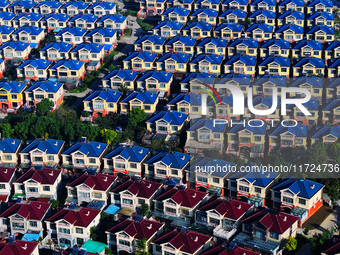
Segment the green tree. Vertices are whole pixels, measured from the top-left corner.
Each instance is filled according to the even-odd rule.
[[[113,130],[109,129],[104,129],[100,131],[100,133],[104,141],[109,145],[114,141],[117,136],[117,132]]]
[[[136,244],[137,248],[137,251],[134,253],[137,255],[149,255],[150,253],[148,252],[147,245],[147,240],[146,238],[142,238],[144,239],[137,240]]]
[[[340,162],[340,143],[334,143],[330,146],[329,147],[327,151],[328,151],[328,153],[329,157],[333,159],[337,162]]]
[[[135,108],[129,113],[128,118],[128,128],[132,129],[133,130],[138,130],[143,127],[147,116],[143,109],[137,108]]]
[[[106,247],[105,250],[105,255],[112,255],[112,252],[110,248],[108,247]]]
[[[309,164],[315,164],[317,165],[322,164],[326,164],[328,159],[328,157],[327,152],[325,144],[320,142],[317,142],[313,144],[310,149],[307,150],[307,153],[305,158],[305,162]]]
[[[92,239],[92,240],[96,241],[98,237],[97,230],[98,232],[98,228],[95,226],[94,226],[90,228],[90,235]]]
[[[50,111],[54,104],[53,101],[52,101],[47,98],[44,99],[40,102],[37,104],[36,108],[36,112],[38,115],[42,115],[48,112],[49,111]]]
[[[148,213],[150,209],[148,204],[142,204],[140,212],[141,215],[144,216]]]
[[[57,209],[57,208],[59,205],[59,201],[54,199],[52,199],[51,202],[51,209]]]
[[[0,130],[1,136],[7,138],[11,138],[11,134],[12,135],[14,131],[9,123],[1,123],[0,126]]]
[[[292,251],[296,250],[297,246],[297,241],[296,239],[292,237],[288,237],[288,238],[285,245],[285,249],[288,251]]]

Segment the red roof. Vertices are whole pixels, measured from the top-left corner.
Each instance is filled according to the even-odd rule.
[[[95,218],[100,212],[100,210],[86,208],[82,208],[78,211],[76,211],[67,209],[63,209],[47,220],[47,221],[51,222],[55,222],[62,219],[72,225],[82,227],[87,227]]]
[[[0,255],[31,255],[33,251],[34,251],[38,244],[37,242],[22,241],[20,240],[14,244],[4,243],[0,243]]]
[[[55,169],[43,168],[45,169],[39,170],[31,169],[26,172],[14,182],[17,183],[22,183],[30,179],[34,180],[39,183],[53,185],[57,179],[60,174],[61,174],[61,170]]]
[[[16,203],[14,204],[4,212],[0,215],[0,217],[4,217],[4,218],[17,214],[28,220],[42,220],[48,210],[51,204],[42,202],[33,201],[30,203],[26,204]]]
[[[333,241],[333,245],[326,250],[322,252],[322,254],[329,255],[333,255],[340,254],[340,242],[339,238],[335,237],[334,237],[332,241]]]
[[[282,234],[288,229],[296,222],[299,220],[299,217],[291,215],[286,213],[273,211],[264,209],[260,209],[260,211],[256,212],[255,211],[253,215],[243,220],[242,219],[242,223],[255,224],[259,223],[263,225],[264,227],[270,231],[277,233]]]
[[[15,168],[12,168],[0,167],[0,182],[5,182],[5,183],[9,182],[12,178],[15,172]]]
[[[260,253],[240,247],[237,247],[233,249],[229,249],[227,244],[222,244],[217,246],[207,250],[207,251],[201,254],[202,255],[217,255],[215,254],[224,255],[260,255]]]
[[[220,214],[229,219],[236,220],[240,219],[249,209],[253,207],[253,205],[243,202],[236,200],[228,201],[221,199],[215,199],[215,200],[199,208],[200,211],[204,211],[215,210]]]
[[[4,194],[0,194],[0,202],[6,202],[9,195]]]
[[[112,190],[111,192],[116,193],[118,193],[126,190],[135,195],[138,197],[146,198],[150,198],[162,185],[161,183],[154,182],[146,180],[143,180],[139,182],[136,182],[132,180],[128,180]]]
[[[164,226],[164,223],[160,223],[155,221],[144,219],[140,222],[133,221],[128,219],[125,220],[107,231],[107,232],[112,233],[116,233],[122,231],[123,231],[130,236],[136,239],[141,239],[145,238],[148,240],[157,233],[157,232],[160,228]]]
[[[155,200],[160,201],[167,200],[165,199],[171,198],[173,201],[182,206],[190,208],[194,208],[196,206],[201,202],[203,198],[207,196],[207,193],[191,189],[183,190],[178,190],[177,188],[173,188],[161,195],[156,198]]]
[[[85,173],[79,177],[74,181],[67,185],[69,187],[75,187],[81,184],[84,184],[90,188],[93,188],[94,190],[105,191],[109,188],[110,188],[112,184],[116,178],[115,176],[99,173],[99,174],[95,176],[89,175]]]
[[[170,244],[175,248],[181,251],[181,252],[185,252],[190,254],[194,254],[201,249],[207,243],[212,239],[212,237],[207,235],[201,234],[195,232],[189,231],[186,233],[180,233],[179,230],[175,230],[171,232],[162,236],[154,241],[153,242],[153,243],[158,244]]]

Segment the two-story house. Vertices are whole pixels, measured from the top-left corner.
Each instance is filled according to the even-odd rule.
[[[17,77],[20,78],[35,80],[46,80],[48,77],[48,70],[52,63],[50,60],[42,59],[33,59],[31,60],[26,60],[21,64],[17,67]]]
[[[158,25],[154,27],[153,31],[155,35],[161,36],[167,38],[173,37],[181,34],[181,32],[183,27],[183,23],[172,21],[163,21],[158,24]]]
[[[128,57],[123,60],[124,69],[131,69],[135,71],[150,70],[152,70],[154,66],[157,56],[158,55],[154,53],[144,52],[132,52]]]
[[[290,11],[296,11],[304,13],[304,1],[302,0],[283,0],[278,3],[278,9],[279,13]]]
[[[0,82],[0,100],[1,98],[0,108],[4,111],[8,113],[16,113],[17,110],[25,104],[23,103],[24,97],[23,92],[27,86],[25,83],[18,82],[14,81],[10,82]]]
[[[183,28],[182,33],[183,36],[189,36],[193,38],[198,39],[212,36],[212,24],[203,21],[201,22],[195,22],[189,23]]]
[[[179,72],[186,73],[188,69],[188,64],[191,57],[189,54],[183,53],[165,53],[161,56],[160,56],[156,63],[156,66],[157,70],[161,71],[161,70],[174,73]]]
[[[66,27],[60,31],[55,35],[56,37],[56,41],[59,42],[72,43],[70,44],[75,45],[83,43],[85,40],[84,38],[87,31],[86,29],[76,27],[74,28],[70,27]]]
[[[292,56],[296,58],[301,57],[309,57],[322,58],[322,45],[320,42],[309,40],[301,40],[303,41],[294,42],[292,45]]]
[[[73,45],[68,43],[61,42],[59,43],[50,43],[48,44],[40,50],[40,58],[43,59],[47,59],[51,61],[56,61],[62,59],[69,59],[70,57],[70,53],[73,47]]]
[[[166,39],[167,38],[155,35],[146,35],[142,37],[137,39],[134,44],[134,50],[137,51],[142,51],[154,53],[161,54],[164,52],[164,46]]]
[[[289,58],[279,56],[281,57],[270,57],[260,58],[258,66],[258,71],[259,75],[267,74],[272,75],[276,75],[285,76],[289,79],[290,67],[291,62]]]
[[[275,31],[276,40],[277,39],[282,39],[287,41],[292,42],[303,40],[304,30],[305,29],[301,26],[293,24],[294,25],[282,25],[277,27]]]
[[[279,40],[268,40],[263,42],[260,48],[260,56],[263,57],[285,57],[285,58],[289,57],[290,49],[290,44],[289,42],[282,39],[277,39]]]
[[[121,87],[126,88],[132,91],[133,90],[135,89],[135,83],[138,75],[138,71],[128,70],[123,69],[121,70],[114,70],[109,72],[102,80],[102,86],[105,88],[110,88],[115,90],[119,90]]]
[[[86,42],[90,42],[104,45],[104,49],[110,53],[116,46],[117,42],[117,31],[112,29],[104,28],[95,28],[90,31],[90,32],[86,34],[85,38]]]
[[[187,23],[189,16],[190,12],[188,9],[178,8],[168,8],[170,9],[166,9],[161,15],[162,21],[171,21],[185,23],[183,24]]]
[[[69,15],[60,13],[55,13],[57,14],[52,13],[44,17],[40,22],[40,26],[50,32],[53,31],[58,31],[58,33],[60,29],[63,29],[68,27],[68,23],[71,17]]]
[[[50,67],[49,72],[49,77],[57,79],[61,81],[69,79],[75,80],[79,80],[78,81],[83,79],[85,75],[85,62],[84,62],[77,60],[58,60],[55,64]]]
[[[172,51],[174,52],[190,54],[191,56],[194,55],[195,51],[196,39],[188,36],[177,36],[170,38],[165,44],[164,49],[165,47],[164,52],[168,52]]]
[[[209,9],[204,8],[205,9],[198,9],[193,12],[190,16],[193,19],[199,22],[205,22],[212,25],[216,25],[218,22],[217,20],[219,10]]]
[[[245,38],[251,38],[258,41],[273,39],[274,26],[269,25],[265,24],[252,24],[245,29]]]
[[[322,106],[322,123],[325,124],[328,122],[335,124],[340,122],[340,100],[338,99],[334,99],[336,100],[332,100],[328,103]]]
[[[277,19],[278,21],[278,26],[285,25],[283,24],[290,25],[304,26],[304,13],[297,11],[287,11],[280,14]]]
[[[221,23],[216,26],[213,31],[213,36],[215,37],[219,37],[226,40],[229,40],[241,38],[241,35],[244,29],[244,28],[242,25],[234,23],[230,24],[226,23]]]
[[[325,25],[321,26],[314,26],[309,29],[309,31],[307,31],[306,36],[308,40],[313,40],[318,41],[322,43],[326,42],[330,42],[334,41],[335,36],[334,27],[330,27]]]
[[[183,113],[175,111],[171,112],[165,111],[156,111],[146,122],[147,126],[147,130],[157,133],[164,134],[178,134],[182,132],[185,125],[188,120],[188,114]]]
[[[60,10],[60,13],[63,13],[72,16],[79,14],[84,14],[89,6],[90,6],[90,4],[82,1],[71,1],[67,2],[63,5],[62,6]]]
[[[86,13],[92,14],[97,16],[101,16],[113,14],[116,14],[116,4],[111,2],[97,2],[90,5],[90,6],[86,11],[88,12]]]
[[[252,56],[245,55],[245,56],[236,55],[232,55],[227,58],[224,65],[224,73],[229,74],[242,74],[251,76],[255,76],[256,57]]]
[[[39,13],[43,15],[49,14],[52,13],[59,13],[60,9],[63,4],[62,2],[54,1],[43,1],[41,2],[33,8],[34,13]]]
[[[37,47],[44,38],[45,34],[43,29],[39,27],[36,27],[30,26],[28,27],[21,27],[16,30],[12,35],[14,41],[18,41],[31,44],[30,45],[32,49],[33,48]]]
[[[257,52],[258,46],[259,45],[258,41],[251,39],[232,39],[227,46],[227,50],[228,56],[230,56],[236,54],[240,55],[257,56]],[[262,57],[262,53],[261,51],[261,55]]]
[[[0,26],[0,33],[1,37],[0,40],[1,44],[2,44],[11,40],[12,36],[13,32],[14,34],[15,28],[8,26]]]
[[[17,16],[16,16],[12,22],[13,27],[18,28],[28,26],[40,27],[40,21],[42,20],[43,16],[43,15],[35,13],[23,13]]]
[[[195,55],[189,64],[190,66],[190,72],[203,72],[215,74],[219,74],[221,73],[221,69],[223,58],[221,55],[211,54],[198,54],[200,55]]]
[[[226,52],[227,40],[220,38],[204,38],[200,39],[197,45],[197,54],[205,53],[206,54],[213,54],[225,56],[226,54]]]
[[[89,14],[80,14],[73,16],[68,22],[68,23],[73,25],[73,27],[76,27],[88,29],[92,29],[96,28],[96,21],[98,20],[98,16],[93,15]]]
[[[19,155],[19,151],[21,148],[21,140],[17,139],[7,138],[1,138],[0,141],[0,157],[1,163],[3,166],[12,167],[16,167],[18,164]]]
[[[311,144],[312,145],[317,142],[321,142],[326,144],[329,143],[334,143],[338,141],[339,141],[340,135],[340,127],[338,126],[334,127],[329,125],[324,125],[320,126],[314,126],[312,129],[310,134]]]
[[[292,65],[293,71],[293,77],[304,75],[312,76],[313,75],[319,75],[323,76],[324,73],[325,75],[325,62],[323,59],[315,58],[299,58],[294,60]]]
[[[29,43],[22,42],[16,41],[18,42],[8,41],[0,46],[0,57],[4,59],[5,60],[12,60],[16,58],[21,59],[28,59],[31,49],[31,47]]]
[[[240,9],[233,10],[229,9],[227,10],[226,10],[221,14],[218,17],[219,24],[220,23],[225,23],[232,24],[236,23],[243,24],[241,23],[245,20],[247,13],[247,12]]]
[[[143,109],[145,113],[150,114],[154,113],[156,110],[157,105],[159,100],[157,93],[146,91],[140,92],[134,91],[129,93],[128,93],[125,98],[122,99],[120,103],[120,113],[125,114],[127,114],[135,108]]]
[[[117,15],[105,15],[99,18],[96,23],[98,28],[102,28],[113,29],[117,30],[120,34],[124,34],[124,32],[127,27],[127,17],[123,16],[119,14],[115,14]]]
[[[12,192],[12,188],[13,186],[12,184],[15,178],[16,173],[16,169],[14,168],[4,167],[0,167],[0,198],[1,202],[6,203],[7,203]],[[0,146],[2,145],[4,140],[0,140]]]
[[[160,96],[164,96],[170,93],[170,86],[173,80],[173,74],[168,72],[162,71],[148,71],[143,74],[137,81],[137,90],[145,90],[151,92],[156,92],[160,94]]]

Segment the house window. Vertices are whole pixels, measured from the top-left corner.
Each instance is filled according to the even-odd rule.
[[[43,70],[38,70],[38,75],[43,75]]]
[[[27,192],[33,193],[37,193],[38,192],[38,188],[32,187],[28,187],[27,190]]]
[[[218,183],[219,185],[220,181],[219,178],[214,177],[213,180],[214,183]]]
[[[123,199],[123,203],[126,204],[133,204],[132,201],[133,200],[127,199]]]
[[[306,200],[301,198],[299,198],[299,204],[304,205],[306,205]]]
[[[48,94],[48,98],[53,99],[54,97],[54,95],[52,94]]]
[[[172,169],[171,172],[172,175],[176,175],[177,177],[178,173],[178,170],[176,170]]]
[[[258,187],[254,187],[256,188],[254,189],[256,193],[261,193],[262,189]]]
[[[160,254],[162,251],[162,247],[161,246],[156,244],[155,247],[155,251],[159,252]]]
[[[2,222],[3,225],[7,225],[7,219],[3,219]]]
[[[274,192],[274,197],[277,198],[281,198],[281,193],[279,192]]]
[[[94,158],[89,158],[89,163],[93,163],[92,164],[96,163],[96,159]]]
[[[216,225],[220,225],[220,220],[213,218],[209,218],[209,222]]]
[[[270,238],[272,238],[278,240],[279,238],[279,234],[274,232],[270,232]]]
[[[233,180],[231,180],[230,183],[231,187],[235,187],[236,189],[237,185],[237,182]]]
[[[70,234],[70,229],[60,228],[59,228],[58,232],[61,233],[66,234]]]
[[[138,199],[138,204],[143,205],[141,204],[145,204],[145,200],[143,199]]]
[[[5,155],[5,160],[12,160],[12,155]]]
[[[11,95],[11,99],[17,99],[17,95],[13,94]]]
[[[284,197],[283,196],[283,201],[287,203],[293,204],[293,199],[292,198]]]
[[[208,179],[204,177],[199,177],[201,176],[197,177],[198,182],[200,182],[207,183],[208,181]]]
[[[82,238],[77,238],[77,244],[80,245],[84,243],[84,239]]]
[[[48,155],[47,158],[48,161],[53,161],[54,160],[54,156],[52,155]]]
[[[130,163],[130,168],[137,169],[137,164],[135,163]]]
[[[43,186],[43,191],[50,191],[50,186]]]
[[[83,234],[83,229],[79,228],[76,228],[76,233],[79,234]]]
[[[29,222],[30,226],[31,227],[37,227],[37,222],[33,221],[31,221]]]
[[[0,189],[5,189],[5,184],[0,184]]]
[[[244,226],[245,230],[250,231],[250,225],[248,224],[244,224]]]
[[[119,240],[119,244],[121,245],[130,247],[130,242],[123,240]]]
[[[93,194],[94,198],[102,198],[102,193],[94,192]]]

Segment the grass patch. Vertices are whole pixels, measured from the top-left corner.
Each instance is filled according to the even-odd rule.
[[[333,211],[330,207],[324,205],[317,211],[303,224],[303,228],[307,228],[310,230],[318,228],[321,224]]]
[[[65,96],[63,100],[63,105],[66,106],[70,107],[76,102],[78,97],[74,96]]]
[[[137,22],[141,27],[144,31],[151,31],[157,24],[157,20],[156,20],[145,18],[144,20],[140,19],[137,19]]]
[[[124,36],[129,36],[129,38],[132,34],[132,29],[130,28],[126,28],[124,31]]]

